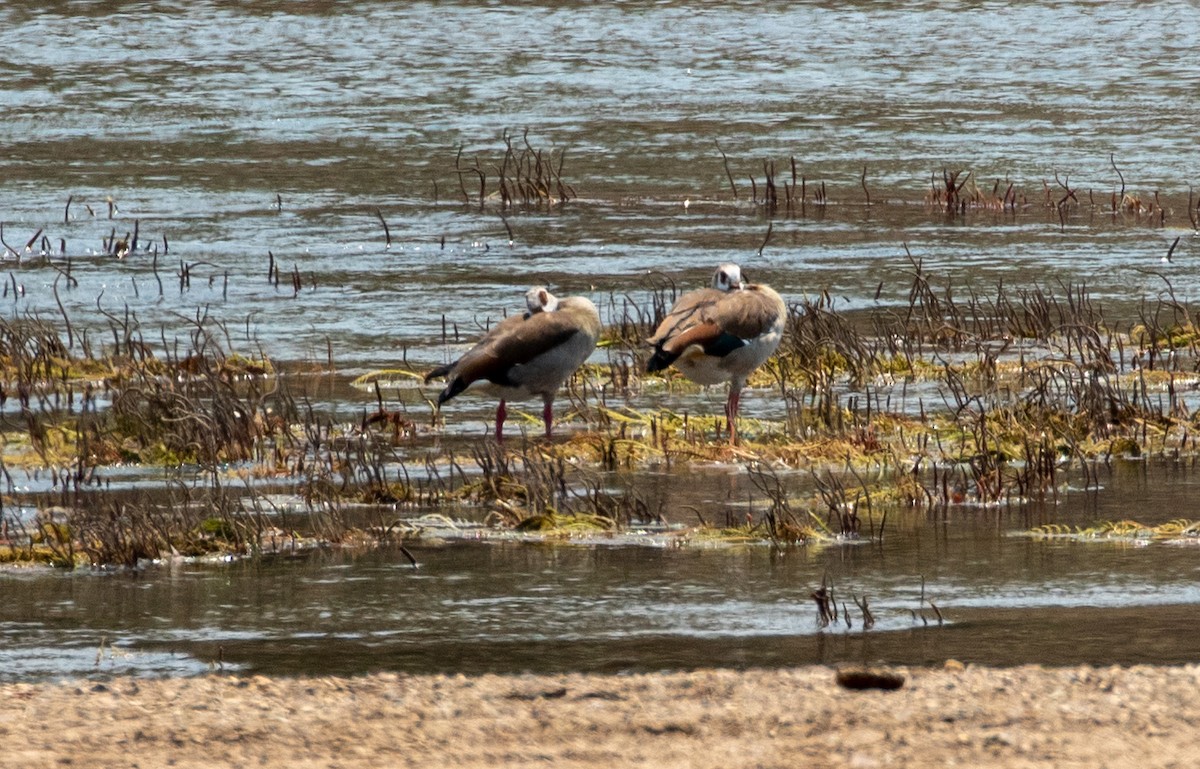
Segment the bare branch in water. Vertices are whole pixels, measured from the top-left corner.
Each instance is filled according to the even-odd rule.
[[[735,200],[737,200],[739,196],[734,179],[729,167],[728,158],[717,142],[713,142],[716,144],[718,151],[721,155],[723,160],[724,166]]]
[[[390,231],[388,225],[383,216],[380,209],[376,208],[376,214],[380,221],[384,229],[386,242],[385,249],[390,249],[392,242],[390,236]]]

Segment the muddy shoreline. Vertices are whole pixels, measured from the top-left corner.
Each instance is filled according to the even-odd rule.
[[[899,691],[850,691],[837,686],[833,668],[816,666],[776,670],[717,670],[629,675],[410,676],[385,673],[353,678],[281,678],[214,675],[196,678],[87,680],[0,684],[0,738],[5,746],[3,764],[34,769],[84,763],[90,765],[206,767],[219,766],[316,767],[553,765],[571,767],[652,766],[723,767],[847,766],[1166,767],[1191,765],[1200,750],[1200,666],[975,668],[951,662],[942,668],[891,668],[907,678]]]

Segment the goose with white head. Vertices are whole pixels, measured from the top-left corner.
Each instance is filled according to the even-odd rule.
[[[601,324],[597,308],[585,297],[556,297],[544,287],[538,285],[526,292],[527,312],[506,318],[493,326],[481,340],[458,360],[435,369],[426,375],[425,382],[444,376],[448,383],[438,396],[438,407],[477,382],[489,382],[500,395],[496,416],[495,433],[497,441],[503,441],[503,426],[507,415],[506,400],[541,396],[546,437],[552,436],[554,398],[558,390],[587,359],[595,348],[601,332]]]
[[[719,266],[713,276],[710,287],[685,293],[674,305],[648,341],[655,348],[646,366],[649,373],[673,366],[691,381],[704,385],[729,382],[729,391],[725,409],[728,433],[732,443],[737,441],[736,421],[740,403],[740,395],[750,374],[767,360],[779,346],[786,322],[787,310],[783,299],[771,288],[762,284],[746,283],[738,264],[727,263]]]

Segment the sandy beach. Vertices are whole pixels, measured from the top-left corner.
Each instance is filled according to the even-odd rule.
[[[893,669],[906,677],[899,691],[851,691],[837,686],[834,669],[823,667],[745,671],[715,670],[639,675],[420,676],[381,674],[351,678],[275,678],[216,675],[178,679],[11,683],[0,686],[0,765],[32,769],[67,766],[178,767],[482,767],[548,765],[559,767],[868,767],[915,766],[1194,767],[1200,759],[1200,666],[1109,668],[975,668],[951,663],[940,669]]]

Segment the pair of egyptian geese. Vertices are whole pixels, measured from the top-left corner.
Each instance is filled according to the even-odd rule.
[[[673,365],[690,380],[703,385],[730,383],[725,410],[730,441],[737,442],[736,424],[740,395],[749,375],[772,355],[780,343],[788,311],[780,295],[766,285],[745,283],[738,264],[722,264],[714,273],[710,287],[685,293],[674,305],[648,342],[654,347],[646,371],[659,371]],[[601,332],[601,322],[595,304],[583,297],[555,298],[545,287],[534,287],[526,293],[527,313],[511,316],[496,324],[473,348],[456,361],[429,372],[424,381],[446,376],[448,383],[437,399],[439,407],[477,381],[488,381],[500,391],[495,428],[496,440],[502,441],[507,399],[540,395],[544,404],[543,416],[547,438],[552,434],[552,405],[557,390],[583,364],[595,348]]]

